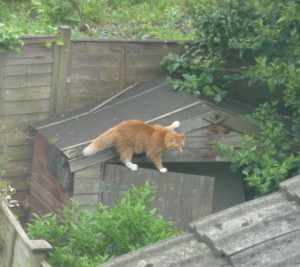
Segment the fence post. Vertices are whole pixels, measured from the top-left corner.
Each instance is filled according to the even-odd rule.
[[[119,69],[119,91],[120,91],[126,88],[127,71],[127,67],[128,49],[128,42],[125,41],[123,45],[122,51],[120,64]]]
[[[2,54],[0,54],[0,115],[4,115],[3,112],[3,102],[4,102],[3,98],[4,84],[4,66],[5,56],[2,52]]]
[[[51,93],[50,104],[50,114],[53,115],[62,113],[65,111],[65,107],[66,93],[70,82],[69,71],[69,66],[71,35],[71,30],[69,26],[60,26],[58,31],[58,35],[56,43],[54,44],[53,67],[53,72]]]

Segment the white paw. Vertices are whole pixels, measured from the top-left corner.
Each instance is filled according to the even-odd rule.
[[[178,121],[174,121],[171,125],[173,129],[178,128],[180,126],[180,122]]]
[[[133,171],[137,171],[138,167],[138,165],[136,164],[132,164],[129,168]]]
[[[131,162],[125,162],[125,164],[129,169],[133,171],[137,171],[138,167],[138,165]]]
[[[158,170],[162,173],[166,173],[167,172],[167,168],[162,168]]]

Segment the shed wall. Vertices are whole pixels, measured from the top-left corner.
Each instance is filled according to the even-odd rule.
[[[30,207],[32,211],[39,214],[43,214],[47,212],[56,212],[62,209],[63,205],[67,203],[69,199],[72,195],[72,189],[68,188],[64,188],[62,184],[59,180],[49,169],[49,154],[47,150],[49,144],[45,143],[48,142],[38,133],[35,138],[34,144],[33,157],[33,162],[31,183],[30,198]]]

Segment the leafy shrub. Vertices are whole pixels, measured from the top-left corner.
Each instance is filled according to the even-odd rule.
[[[298,148],[300,124],[300,72],[299,61],[300,51],[299,47],[300,35],[300,2],[296,0],[283,1],[257,0],[244,1],[240,0],[226,0],[222,1],[208,1],[203,5],[193,5],[194,9],[192,13],[195,20],[196,33],[197,39],[185,46],[181,55],[172,54],[165,58],[163,63],[170,76],[169,80],[175,90],[186,90],[196,95],[204,95],[212,98],[219,103],[226,96],[258,106],[251,120],[260,128],[260,135],[255,138],[247,136],[243,139],[241,149],[235,150],[232,146],[216,145],[222,155],[233,160],[235,167],[242,168],[246,180],[249,186],[254,189],[258,195],[266,194],[277,189],[279,182],[299,172],[299,155]]]
[[[27,230],[29,234],[32,238],[41,238],[46,240],[54,246],[54,250],[50,255],[49,260],[53,266],[59,267],[94,266],[107,260],[120,255],[137,249],[149,244],[174,236],[176,233],[171,227],[171,223],[165,222],[155,209],[147,209],[153,200],[154,194],[153,187],[147,184],[143,187],[139,188],[133,187],[129,192],[125,194],[124,198],[110,209],[99,204],[94,212],[82,211],[74,200],[71,201],[70,206],[65,207],[60,220],[53,214],[48,214],[41,217],[35,215],[33,224],[29,224]]]

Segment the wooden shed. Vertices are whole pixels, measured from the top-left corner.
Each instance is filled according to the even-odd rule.
[[[157,186],[157,197],[154,204],[167,220],[171,220],[175,222],[178,229],[185,230],[191,221],[239,203],[245,200],[243,184],[240,175],[231,173],[228,162],[220,162],[216,161],[217,152],[211,147],[214,141],[221,140],[227,143],[238,145],[240,133],[253,133],[253,127],[244,121],[241,116],[249,111],[246,107],[234,102],[226,102],[221,105],[216,105],[204,99],[200,99],[188,94],[172,91],[165,79],[161,79],[131,86],[102,103],[89,106],[44,120],[31,125],[35,131],[30,200],[31,210],[41,214],[46,212],[59,210],[72,197],[80,201],[81,206],[88,209],[93,207],[95,203],[101,202],[105,205],[111,205],[133,184],[138,186],[143,184],[147,181]],[[138,119],[155,124],[169,125],[175,120],[180,120],[181,124],[177,131],[187,133],[186,143],[182,153],[166,152],[162,158],[164,164],[169,170],[167,174],[162,174],[156,170],[151,162],[143,155],[136,156],[133,161],[138,163],[139,167],[138,172],[132,172],[122,165],[113,149],[108,149],[90,157],[82,157],[82,150],[91,140],[111,127],[124,120]]]

